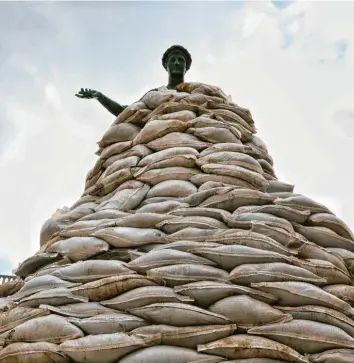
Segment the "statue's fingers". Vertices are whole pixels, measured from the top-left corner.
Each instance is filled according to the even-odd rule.
[[[83,96],[79,94],[76,94],[74,95],[80,98],[85,98]]]

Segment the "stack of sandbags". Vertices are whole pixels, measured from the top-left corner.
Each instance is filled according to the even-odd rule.
[[[68,210],[63,209],[44,224],[41,233],[41,250],[18,266],[16,274],[21,278],[0,301],[0,363],[66,362],[105,363],[175,363],[227,361],[237,363],[352,363],[354,359],[354,291],[352,275],[354,271],[354,238],[348,227],[325,206],[303,195],[293,193],[293,186],[278,180],[274,172],[273,161],[261,139],[255,136],[256,129],[250,112],[232,102],[219,88],[199,83],[185,83],[178,86],[178,93],[152,91],[122,112],[99,142],[98,160],[87,176],[84,195]]]

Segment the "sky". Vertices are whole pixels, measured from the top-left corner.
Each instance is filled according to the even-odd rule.
[[[328,1],[294,1],[278,2],[266,0],[262,1],[204,2],[83,2],[0,2],[0,274],[10,273],[19,263],[39,249],[39,231],[44,222],[59,208],[72,205],[82,194],[86,175],[95,163],[97,142],[115,119],[95,100],[83,100],[74,96],[81,87],[95,89],[122,104],[132,104],[151,88],[166,84],[167,75],[161,64],[161,55],[172,44],[181,44],[189,50],[193,59],[191,70],[186,75],[186,81],[197,81],[220,86],[238,104],[251,110],[258,129],[258,136],[264,140],[275,162],[275,170],[280,180],[295,184],[295,191],[322,202],[354,229],[354,174],[353,170],[354,140],[354,23],[352,19],[354,2]]]

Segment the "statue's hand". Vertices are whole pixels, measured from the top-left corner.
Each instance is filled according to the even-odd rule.
[[[87,89],[80,88],[82,89],[76,94],[74,95],[80,98],[90,99],[93,98],[97,99],[102,95],[101,92],[95,90]]]

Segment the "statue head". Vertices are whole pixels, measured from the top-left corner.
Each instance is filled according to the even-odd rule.
[[[183,46],[177,45],[173,45],[165,51],[162,58],[162,62],[163,66],[168,72],[170,76],[183,76],[189,69],[192,63],[192,59],[190,53]]]

